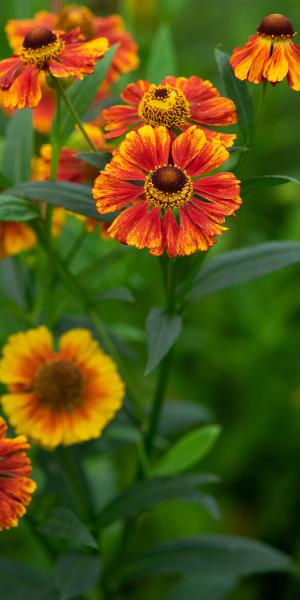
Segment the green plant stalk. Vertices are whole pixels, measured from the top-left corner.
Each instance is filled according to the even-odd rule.
[[[53,78],[55,82],[55,87],[58,89],[62,99],[64,102],[67,108],[73,117],[74,120],[88,145],[93,152],[97,152],[97,149],[88,135],[76,110],[68,96],[59,78]]]
[[[87,490],[87,486],[77,464],[75,463],[74,458],[71,454],[70,448],[63,446],[58,449],[60,459],[63,466],[67,481],[71,492],[74,496],[79,516],[83,519],[84,522],[88,522],[92,527],[94,518],[94,510],[91,497]]]
[[[50,141],[52,150],[51,153],[50,178],[53,181],[55,181],[57,177],[57,172],[58,168],[60,151],[59,136],[60,127],[61,109],[60,91],[56,88],[56,128],[52,128]],[[48,237],[52,236],[51,235],[52,220],[53,210],[53,206],[47,203],[46,209],[46,213],[45,218],[46,228]]]
[[[268,83],[266,79],[262,84],[261,87],[256,116],[255,122],[250,136],[248,141],[247,139],[247,144],[249,148],[249,151],[241,155],[236,168],[236,175],[240,178],[246,165],[253,151],[256,137],[262,118],[265,106],[266,96]]]

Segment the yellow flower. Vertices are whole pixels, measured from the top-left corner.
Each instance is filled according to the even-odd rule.
[[[111,358],[103,353],[97,342],[93,340],[89,331],[84,329],[73,329],[62,335],[59,341],[58,350],[54,350],[52,334],[45,326],[11,335],[3,350],[3,357],[0,363],[0,381],[7,385],[8,391],[2,398],[3,409],[18,433],[24,434],[40,445],[48,449],[52,449],[59,445],[70,445],[99,437],[103,429],[121,406],[124,393],[124,385]]]

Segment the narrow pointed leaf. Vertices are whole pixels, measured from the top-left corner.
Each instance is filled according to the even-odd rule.
[[[146,374],[150,373],[159,363],[169,351],[180,334],[182,326],[182,319],[180,315],[167,315],[164,310],[160,308],[153,308],[150,312],[147,318],[146,329],[147,333],[148,357],[145,373]]]
[[[73,551],[75,552],[69,552],[61,556],[56,567],[54,577],[56,585],[61,595],[60,596],[61,600],[69,600],[84,595],[93,590],[97,584],[100,575],[101,565],[99,556],[89,555]]]
[[[184,598],[188,598],[188,600],[208,600],[223,600],[227,595],[236,585],[238,580],[234,577],[226,576],[205,576],[205,574],[199,575],[197,574],[182,581],[171,593],[166,600],[181,600]]]
[[[86,526],[82,523],[74,512],[67,508],[60,507],[55,509],[49,519],[39,527],[39,530],[47,535],[69,540],[72,543],[94,548],[98,548],[96,541],[90,533]]]
[[[39,217],[39,212],[37,207],[33,205],[28,201],[24,199],[12,196],[8,196],[7,194],[0,194],[0,221],[27,221],[35,219]]]
[[[100,170],[104,169],[105,165],[109,162],[112,156],[112,154],[108,152],[84,152],[77,154],[75,157],[83,161],[96,167]]]
[[[1,557],[0,560],[0,578],[1,598],[10,598],[14,600],[42,600],[61,600],[49,575],[29,566],[28,564],[24,564]]]
[[[201,268],[196,276],[191,290],[188,296],[188,300],[195,300],[217,291],[259,278],[288,266],[300,263],[300,243],[295,241],[273,241],[225,253],[224,255],[217,257],[208,262]]]
[[[24,109],[16,112],[8,123],[6,139],[3,152],[3,158],[2,171],[4,176],[13,183],[19,183],[23,181],[27,181],[31,176],[31,162],[33,150],[32,112],[30,109]]]
[[[162,24],[157,31],[152,42],[146,73],[146,79],[155,84],[159,84],[163,78],[169,75],[176,75],[177,67],[177,63],[174,43],[172,35],[172,31],[169,25]]]
[[[244,197],[249,193],[255,192],[262,189],[275,186],[282,185],[288,183],[292,183],[300,185],[300,181],[295,178],[282,175],[267,175],[263,176],[260,176],[248,178],[242,181],[241,190],[241,195]]]

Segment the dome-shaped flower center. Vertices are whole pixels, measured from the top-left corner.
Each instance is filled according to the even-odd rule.
[[[41,67],[50,60],[58,58],[64,48],[64,43],[55,33],[48,29],[43,27],[36,27],[27,33],[23,41],[21,52],[21,57],[24,63],[33,64]]]
[[[262,36],[272,37],[272,39],[277,38],[293,38],[296,34],[291,23],[288,18],[283,15],[275,13],[267,16],[263,19],[258,28],[257,33]]]
[[[79,27],[80,31],[85,37],[86,39],[90,39],[94,36],[96,32],[95,25],[95,19],[93,14],[87,7],[81,6],[69,5],[61,10],[58,14],[57,20],[56,27],[66,32],[70,31]]]
[[[181,127],[190,117],[189,103],[182,91],[167,84],[158,86],[152,84],[147,92],[143,95],[138,108],[138,114],[142,121],[153,126],[163,125],[170,128],[175,127]]]
[[[191,177],[186,172],[186,171],[172,165],[167,165],[159,167],[148,174],[145,180],[144,189],[147,200],[153,204],[163,209],[169,208],[178,208],[184,206],[191,198],[193,190]]]
[[[50,361],[41,366],[35,377],[33,389],[40,402],[55,410],[71,410],[74,406],[79,404],[83,386],[83,380],[82,375],[78,367],[68,360],[58,360],[56,361]]]

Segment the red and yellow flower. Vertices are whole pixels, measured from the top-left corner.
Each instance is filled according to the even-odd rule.
[[[108,47],[107,38],[98,37],[86,42],[77,29],[67,33],[56,32],[44,27],[34,27],[26,35],[17,53],[10,58],[0,62],[0,88],[4,93],[3,98],[4,106],[10,108],[23,108],[27,106],[34,109],[39,103],[42,96],[40,81],[42,72],[47,72],[55,78],[64,78],[70,76],[81,79],[86,74],[93,72],[96,62],[103,57]]]
[[[191,124],[196,123],[204,130],[208,139],[212,139],[217,133],[208,127],[232,125],[237,122],[237,118],[235,106],[232,100],[221,96],[217,89],[208,81],[195,76],[187,78],[168,76],[158,85],[151,85],[148,81],[142,80],[129,84],[122,93],[121,97],[126,104],[113,106],[104,110],[102,114],[106,122],[107,138],[114,138],[122,135],[130,129],[136,129],[143,124],[154,126],[164,125],[169,128],[183,130]],[[231,146],[236,138],[235,134],[220,134],[226,146]]]
[[[228,158],[229,154],[221,140],[216,137],[209,143],[204,132],[195,126],[189,128],[175,139],[167,128],[162,126],[154,128],[148,125],[129,133],[116,151],[111,161],[95,180],[93,191],[97,209],[101,214],[121,210],[109,228],[108,233],[122,243],[131,245],[141,249],[146,247],[152,255],[161,255],[165,247],[169,256],[188,255],[200,250],[205,251],[216,242],[216,236],[222,233],[225,216],[234,214],[241,202],[239,182],[231,172],[221,172],[203,177],[203,175],[221,166]]]
[[[296,91],[300,91],[300,46],[292,41],[296,34],[291,23],[288,18],[280,14],[272,14],[265,17],[260,24],[255,35],[250,36],[247,43],[243,46],[234,50],[230,59],[230,63],[237,78],[243,80],[247,80],[252,83],[259,84],[266,80],[275,85],[287,77],[288,85]]]
[[[26,224],[19,222],[6,222],[2,221],[0,224],[0,259],[5,258],[8,256],[15,255],[23,251],[30,249],[36,245],[36,236],[32,229]]]
[[[110,421],[121,406],[124,393],[124,385],[111,358],[103,353],[97,342],[93,340],[89,331],[84,329],[73,329],[62,335],[59,341],[58,351],[54,348],[52,335],[45,326],[12,335],[3,349],[3,357],[0,363],[0,381],[7,385],[8,393],[2,396],[2,403],[5,412],[18,433],[26,435],[45,448],[52,449],[61,444],[70,445],[99,437],[103,429]]]
[[[0,530],[6,529],[17,526],[19,519],[26,513],[26,507],[31,501],[31,497],[36,488],[35,482],[30,478],[31,470],[30,461],[26,454],[29,447],[26,437],[20,436],[10,440],[6,436],[7,426],[2,417],[0,417]]]

